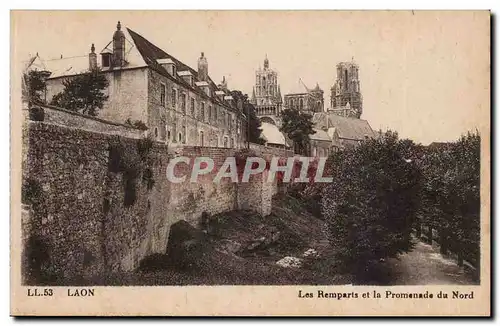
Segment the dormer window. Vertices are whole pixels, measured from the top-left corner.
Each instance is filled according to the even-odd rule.
[[[111,65],[111,53],[102,53],[102,66],[105,67],[110,67]]]
[[[183,70],[185,71],[178,71],[178,75],[188,84],[191,86],[193,86],[193,76],[192,72],[188,70]]]
[[[174,62],[169,58],[163,58],[161,59],[157,59],[156,62],[166,69],[168,73],[174,77],[176,76],[176,66]]]

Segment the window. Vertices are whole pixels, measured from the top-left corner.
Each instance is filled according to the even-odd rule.
[[[195,114],[195,102],[194,98],[192,98],[190,99],[190,103],[191,115],[194,116]]]
[[[177,97],[177,91],[176,89],[172,89],[172,99],[171,97],[172,107],[174,108],[176,107]]]
[[[177,141],[176,137],[176,133],[177,129],[176,130],[176,125],[174,122],[172,129],[173,136],[173,140],[171,141],[175,142]]]
[[[170,139],[170,135],[171,137],[170,133],[170,129],[169,131],[168,126],[165,126],[166,140],[167,141],[171,140]]]
[[[186,136],[187,138],[186,130],[186,126],[183,126],[182,129],[182,135],[183,135],[182,139],[182,143],[186,144]]]
[[[176,66],[174,63],[172,66],[172,73],[173,77],[176,77]]]
[[[102,66],[105,67],[110,67],[110,53],[106,53],[102,54]]]
[[[203,146],[204,144],[204,136],[203,131],[200,131],[200,146]]]
[[[224,137],[224,147],[227,148],[228,146],[228,138],[226,137]]]
[[[234,148],[234,138],[231,138],[231,148]]]
[[[303,98],[300,98],[299,101],[299,110],[302,110],[303,108]]]
[[[183,139],[182,134],[183,133],[179,132],[178,137],[179,142],[183,142]]]
[[[186,94],[182,94],[181,97],[181,105],[182,113],[185,114],[186,114]]]
[[[214,107],[214,120],[217,121],[218,117],[218,108],[216,107]]]
[[[159,128],[155,127],[154,132],[155,139],[159,138],[158,137],[158,129]]]
[[[164,108],[166,105],[166,85],[162,83],[161,82],[160,93],[160,103]]]
[[[201,103],[200,116],[200,120],[203,121],[205,120],[205,103],[203,102]]]
[[[211,121],[212,121],[212,107],[213,106],[209,105],[208,110],[208,120]]]

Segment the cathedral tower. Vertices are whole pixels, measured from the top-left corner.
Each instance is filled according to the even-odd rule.
[[[341,62],[337,64],[337,77],[335,83],[331,89],[331,111],[338,115],[350,117],[360,118],[362,111],[362,97],[360,89],[359,72],[359,66],[353,61],[349,62]]]
[[[263,121],[271,122],[278,125],[278,116],[280,115],[282,107],[282,100],[280,88],[278,81],[278,73],[270,68],[267,54],[264,61],[264,69],[258,69],[255,74],[255,85],[252,92],[251,102],[256,108],[257,116]]]

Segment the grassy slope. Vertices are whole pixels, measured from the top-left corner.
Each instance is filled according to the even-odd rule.
[[[220,214],[213,217],[216,221],[214,228],[203,244],[203,249],[190,271],[179,271],[172,267],[164,270],[153,272],[136,272],[114,278],[113,283],[131,285],[196,285],[251,284],[255,285],[282,284],[344,284],[351,283],[350,277],[336,274],[334,264],[330,259],[322,258],[308,264],[301,269],[280,267],[275,262],[286,256],[300,257],[308,248],[314,248],[324,257],[328,257],[328,241],[324,232],[325,226],[323,221],[311,215],[298,200],[288,195],[283,195],[275,200],[271,216],[262,217],[250,211],[236,211]],[[263,237],[269,237],[271,231],[279,231],[279,237],[264,250],[248,254],[224,252],[215,249],[222,243],[230,240],[235,241],[245,247],[254,240]]]

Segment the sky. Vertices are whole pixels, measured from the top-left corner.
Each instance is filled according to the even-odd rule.
[[[115,11],[32,11],[12,13],[12,60],[21,61],[38,52],[42,59],[88,55],[91,42],[96,44],[96,51],[100,51],[111,39],[118,21],[185,63],[196,69],[198,57],[203,50],[208,60],[210,77],[218,83],[225,75],[229,88],[241,90],[250,95],[255,81],[255,70],[262,66],[266,54],[270,62],[270,67],[278,72],[282,96],[296,88],[300,78],[311,88],[317,83],[325,92],[325,109],[330,108],[330,89],[336,80],[336,66],[337,62],[354,60],[360,67],[359,73],[363,104],[362,119],[367,119],[374,130],[396,130],[401,136],[425,144],[435,141],[448,141],[456,139],[469,130],[489,131],[490,70],[489,61],[490,56],[489,13],[460,11],[451,12],[411,11],[389,12],[303,11]]]

